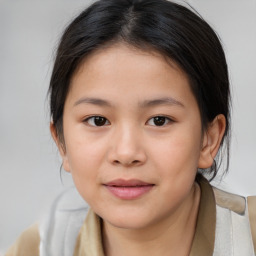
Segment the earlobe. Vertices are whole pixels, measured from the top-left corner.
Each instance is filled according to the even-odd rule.
[[[222,114],[221,114],[215,117],[215,118],[209,125],[203,136],[202,146],[199,159],[198,168],[202,169],[206,169],[212,166],[214,159],[217,154],[223,137],[225,132],[226,126],[226,120],[224,115]]]
[[[70,172],[69,162],[68,161],[66,153],[64,144],[60,140],[58,135],[57,132],[55,125],[51,122],[50,125],[50,130],[52,137],[55,142],[56,146],[57,146],[63,162],[62,165],[65,171]]]

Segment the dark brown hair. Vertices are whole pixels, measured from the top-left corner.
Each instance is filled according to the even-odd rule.
[[[212,28],[197,14],[188,8],[166,0],[99,0],[90,6],[74,19],[66,29],[60,41],[51,78],[49,90],[52,122],[55,126],[60,140],[64,142],[63,131],[63,111],[72,76],[85,57],[94,51],[108,44],[113,44],[117,42],[123,42],[143,50],[153,49],[178,64],[181,69],[187,74],[192,91],[197,101],[200,111],[203,130],[219,114],[223,114],[226,119],[226,130],[221,145],[222,149],[225,143],[227,161],[226,171],[229,163],[230,95],[228,71],[224,52],[218,37]],[[222,156],[210,169],[212,179],[216,175]],[[223,155],[220,149],[218,156]]]

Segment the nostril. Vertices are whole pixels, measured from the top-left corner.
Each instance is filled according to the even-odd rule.
[[[128,166],[139,164],[141,162],[138,160],[128,161],[124,161],[114,160],[113,163],[116,164],[120,164]]]

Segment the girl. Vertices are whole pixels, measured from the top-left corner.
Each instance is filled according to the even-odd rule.
[[[255,227],[250,228],[247,204],[244,198],[212,188],[204,177],[204,172],[212,179],[217,175],[222,156],[222,148],[226,146],[227,158],[229,153],[230,103],[228,72],[224,52],[217,36],[205,21],[189,9],[165,0],[99,0],[81,13],[65,30],[59,45],[49,88],[52,121],[50,129],[63,161],[63,168],[72,175],[77,190],[81,198],[72,189],[56,200],[46,222],[40,228],[40,235],[37,227],[33,227],[23,234],[7,255],[81,256],[158,255],[164,256],[248,255],[254,255],[252,235]],[[256,199],[250,198],[253,204]]]

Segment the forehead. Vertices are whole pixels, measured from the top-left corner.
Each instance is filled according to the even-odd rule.
[[[191,92],[187,76],[178,66],[177,64],[155,51],[145,51],[129,46],[123,44],[120,44],[100,49],[87,56],[79,66],[72,78],[71,83],[70,94],[94,93],[93,92],[102,94],[105,96],[116,90],[121,94],[131,95],[135,94],[142,97],[148,94],[158,94],[162,97],[167,91],[175,93],[179,97],[186,94],[191,94]]]

